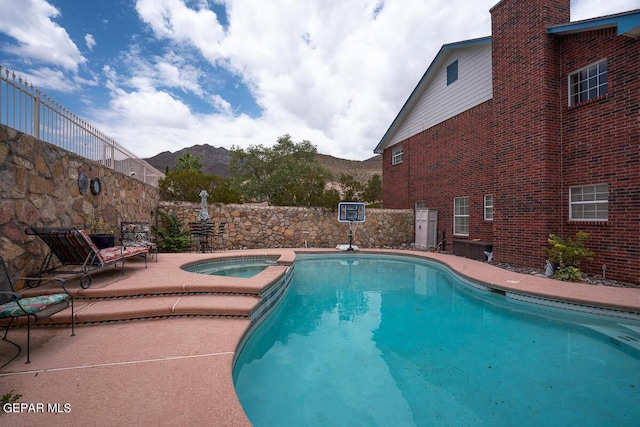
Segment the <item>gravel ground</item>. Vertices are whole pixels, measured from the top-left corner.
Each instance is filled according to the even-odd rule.
[[[587,274],[582,272],[583,277],[582,282],[588,284],[599,286],[626,287],[633,288],[640,288],[640,284],[634,284],[612,280],[604,278],[601,276]],[[523,274],[530,274],[536,276],[545,277],[545,272],[543,268],[538,269],[529,267],[525,267],[506,263],[491,262],[492,265],[511,271],[517,272]],[[404,245],[399,249],[408,249],[419,250],[413,245]],[[447,251],[446,253],[451,253]]]
[[[582,282],[585,283],[598,286],[604,286],[623,287],[640,288],[640,285],[633,284],[602,278],[601,276],[591,275],[582,272],[583,279]],[[524,274],[529,274],[544,277],[545,275],[543,269],[538,269],[513,265],[504,263],[491,263],[491,264],[504,269]]]

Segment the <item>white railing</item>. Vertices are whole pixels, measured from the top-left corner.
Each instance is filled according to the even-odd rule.
[[[77,154],[157,187],[159,178],[164,178],[164,174],[130,152],[90,123],[69,111],[14,72],[0,66],[0,123],[24,133]]]

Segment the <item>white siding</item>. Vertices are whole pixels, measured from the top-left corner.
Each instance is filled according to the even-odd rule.
[[[451,50],[448,55],[444,56],[430,73],[427,81],[423,82],[425,86],[405,118],[385,146],[391,146],[463,112],[492,98],[491,44],[455,49]],[[446,67],[458,59],[458,80],[447,86]]]

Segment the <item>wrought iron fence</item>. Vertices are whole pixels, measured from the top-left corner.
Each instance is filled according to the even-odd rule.
[[[71,112],[14,72],[0,65],[0,123],[77,154],[151,185],[158,187],[158,180],[165,175],[123,147],[87,121]]]

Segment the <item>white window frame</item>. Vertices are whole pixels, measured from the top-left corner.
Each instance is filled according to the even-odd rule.
[[[493,210],[494,206],[493,201],[493,194],[486,194],[488,195],[484,195],[484,220],[489,221],[493,221]]]
[[[453,234],[460,236],[469,236],[469,196],[463,196],[454,198],[453,209],[454,218],[453,219]]]
[[[568,75],[568,100],[569,106],[574,106],[579,104],[604,95],[608,92],[608,65],[606,58],[595,63],[588,65]]]
[[[393,147],[392,152],[392,165],[396,165],[402,163],[403,161],[403,145],[399,146]]]
[[[608,184],[593,184],[591,185],[569,187],[569,221],[594,222],[599,222],[608,221],[608,205],[609,199]]]

